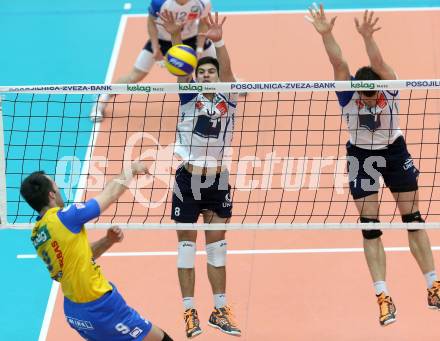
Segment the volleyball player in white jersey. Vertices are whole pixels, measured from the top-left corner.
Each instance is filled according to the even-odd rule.
[[[205,223],[228,223],[231,216],[232,205],[226,165],[227,154],[231,144],[238,94],[204,93],[192,93],[188,94],[180,94],[180,103],[175,152],[184,162],[176,172],[172,206],[172,219],[179,223],[196,223],[201,213]],[[225,231],[206,231],[207,270],[213,293],[215,307],[209,319],[209,325],[231,335],[241,336],[241,332],[235,322],[226,300],[226,248]],[[187,337],[192,338],[202,332],[194,302],[195,271],[194,267],[196,248],[197,231],[178,231],[178,274],[183,300]],[[218,59],[207,57],[199,59],[195,72],[196,83],[231,82],[235,81],[226,47],[222,39],[222,27],[225,17],[220,25],[217,12],[214,20],[210,13],[207,20],[208,30],[204,36],[213,41]],[[172,34],[173,45],[181,43],[180,25],[168,11],[161,14],[163,27]],[[178,82],[194,82],[192,75],[178,78]]]
[[[166,10],[173,13],[177,22],[181,24],[183,44],[191,46],[197,53],[198,57],[208,56],[215,57],[215,49],[211,41],[207,40],[202,36],[198,36],[198,33],[206,32],[207,28],[205,22],[199,19],[205,18],[210,11],[211,7],[210,0],[152,0],[149,8],[148,25],[148,29],[149,39],[140,53],[131,71],[127,74],[119,78],[116,83],[123,84],[137,83],[143,80],[150,71],[155,62],[159,62],[163,60],[164,56],[172,45],[170,35],[160,24],[159,12],[160,13]],[[100,99],[97,105],[93,106],[90,115],[91,121],[102,121],[105,109],[113,95],[105,94]]]
[[[414,165],[398,123],[399,103],[399,91],[371,91],[356,91],[338,92],[337,96],[348,125],[350,140],[347,144],[347,153],[349,168],[350,191],[360,215],[360,223],[377,223],[379,212],[378,192],[379,188],[379,176],[382,176],[386,185],[391,191],[399,209],[403,222],[415,224],[414,229],[408,230],[408,236],[410,249],[426,279],[428,291],[428,308],[440,309],[440,283],[437,279],[429,238],[425,230],[417,228],[417,223],[424,223],[418,208],[418,178],[419,172]],[[355,77],[351,77],[347,63],[343,58],[341,50],[334,37],[332,31],[336,18],[327,20],[322,5],[318,8],[315,4],[310,9],[311,17],[307,17],[321,36],[330,61],[333,67],[335,80],[389,80],[396,79],[396,75],[392,68],[385,62],[373,37],[373,33],[380,29],[377,25],[378,19],[373,12],[365,11],[362,22],[355,18],[356,29],[363,39],[371,65],[357,70]],[[390,296],[385,282],[386,268],[386,258],[381,238],[382,232],[378,230],[363,230],[364,253],[374,285],[380,310],[379,323],[384,326],[396,320],[396,309]]]

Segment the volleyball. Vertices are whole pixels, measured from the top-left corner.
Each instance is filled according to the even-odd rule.
[[[171,47],[167,52],[165,59],[165,65],[169,72],[176,76],[184,76],[188,75],[192,73],[197,64],[197,58],[196,53],[193,48],[187,45],[182,44],[178,44]]]

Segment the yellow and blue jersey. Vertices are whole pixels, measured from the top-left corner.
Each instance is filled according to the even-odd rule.
[[[64,296],[64,312],[68,323],[74,329],[86,340],[142,341],[151,330],[152,324],[127,304],[114,285],[108,282],[102,273],[100,267],[95,263],[84,224],[100,215],[100,208],[96,200],[92,199],[84,204],[75,204],[63,209],[57,207],[49,209],[43,216],[39,218],[33,230],[31,239],[39,257],[45,262],[52,278],[61,283]]]
[[[90,302],[96,300],[113,289],[102,273],[100,267],[95,263],[84,224],[100,215],[100,209],[96,200],[93,199],[83,204],[75,204],[62,209],[58,207],[49,209],[43,216],[39,218],[32,232],[31,239],[39,257],[44,261],[53,279],[60,282],[64,296],[73,302],[78,303]]]

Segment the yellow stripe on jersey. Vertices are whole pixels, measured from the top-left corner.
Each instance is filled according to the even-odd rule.
[[[57,214],[60,208],[56,207],[48,210],[40,220],[36,223],[32,233],[31,239],[39,257],[45,262],[52,278],[61,283],[62,290],[65,297],[74,302],[79,303],[84,303],[96,300],[104,294],[113,289],[102,273],[99,266],[95,263],[84,226],[78,234],[72,232],[62,223]]]

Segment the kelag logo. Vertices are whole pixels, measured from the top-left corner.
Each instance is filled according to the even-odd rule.
[[[131,91],[134,92],[138,91],[147,93],[151,92],[151,87],[149,86],[141,85],[137,84],[135,85],[127,85],[127,91]]]
[[[203,91],[203,87],[202,85],[190,84],[184,85],[180,83],[179,84],[179,90],[183,90],[194,91],[201,92]]]
[[[366,89],[370,90],[374,90],[376,87],[374,83],[361,81],[356,81],[356,83],[355,84],[352,80],[351,83],[351,88],[355,90],[359,90],[361,91]]]

